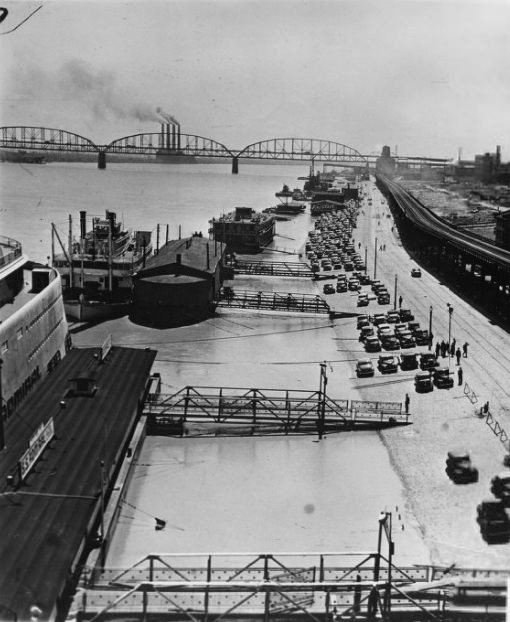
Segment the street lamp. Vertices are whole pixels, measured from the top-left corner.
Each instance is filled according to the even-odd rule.
[[[432,330],[432,322],[433,306],[431,305],[430,304],[429,311],[429,351],[431,350],[432,346],[433,337]]]
[[[374,263],[374,280],[376,280],[377,272],[377,237],[375,238]]]
[[[451,348],[451,327],[453,311],[453,306],[449,303],[447,303],[448,312],[449,314],[448,345],[448,366],[450,369]]]

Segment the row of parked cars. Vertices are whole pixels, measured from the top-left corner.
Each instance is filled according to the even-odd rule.
[[[315,222],[315,229],[309,232],[307,241],[304,246],[312,271],[317,272],[321,270],[327,271],[343,269],[348,272],[357,269],[365,269],[364,263],[356,252],[351,238],[352,234],[352,227],[358,214],[356,209],[348,208],[347,212],[343,212],[324,214]]]
[[[510,469],[495,475],[491,481],[491,491],[494,497],[483,501],[477,505],[477,519],[482,537],[488,544],[510,542],[510,517],[508,508],[510,508]],[[449,451],[446,462],[446,474],[456,484],[467,484],[479,481],[479,471],[472,463],[469,452],[465,450]]]

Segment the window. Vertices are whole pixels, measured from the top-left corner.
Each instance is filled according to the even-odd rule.
[[[23,335],[23,327],[20,327],[17,332],[17,338],[18,340],[22,339]]]
[[[8,351],[8,341],[4,341],[1,346],[0,352],[3,354],[4,353]]]

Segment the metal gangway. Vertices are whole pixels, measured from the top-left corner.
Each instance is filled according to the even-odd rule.
[[[144,408],[144,414],[147,418],[147,433],[157,435],[187,436],[220,435],[280,435],[317,434],[321,437],[328,433],[357,429],[377,429],[410,423],[410,415],[404,412],[400,402],[342,400],[330,398],[321,387],[318,391],[298,390],[241,388],[228,387],[187,386],[174,394],[150,394]]]
[[[384,555],[380,545],[376,552],[278,553],[154,554],[143,557],[129,568],[113,568],[106,566],[85,567],[72,609],[73,614],[81,620],[102,621],[134,616],[142,620],[150,619],[208,621],[252,619],[327,622],[334,620],[442,620],[504,619],[504,604],[510,570],[481,571],[420,565],[403,567],[395,564],[391,553]],[[470,600],[467,593],[480,587],[488,594],[481,599]]]
[[[234,263],[234,271],[236,274],[259,275],[283,277],[292,277],[314,279],[314,274],[308,265],[302,263],[292,262],[257,261],[236,259]]]
[[[292,293],[283,293],[258,291],[236,290],[226,287],[220,293],[219,299],[216,305],[223,308],[252,309],[268,310],[293,313],[332,314],[330,307],[320,295]]]

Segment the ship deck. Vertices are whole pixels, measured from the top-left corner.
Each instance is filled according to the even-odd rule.
[[[99,348],[73,349],[15,414],[5,422],[6,447],[0,454],[1,508],[0,517],[2,570],[0,574],[0,611],[16,612],[18,619],[28,619],[30,606],[40,607],[44,620],[49,617],[77,568],[81,555],[91,543],[98,527],[101,503],[101,471],[104,475],[106,500],[108,496],[108,483],[112,481],[127,445],[138,415],[138,405],[144,393],[156,351],[114,347],[102,364],[97,356]],[[55,436],[21,485],[17,484],[17,464],[38,427],[52,416],[54,421]],[[95,392],[92,396],[69,395],[70,380],[85,373],[94,377]],[[14,475],[14,485],[8,485],[8,475]]]

